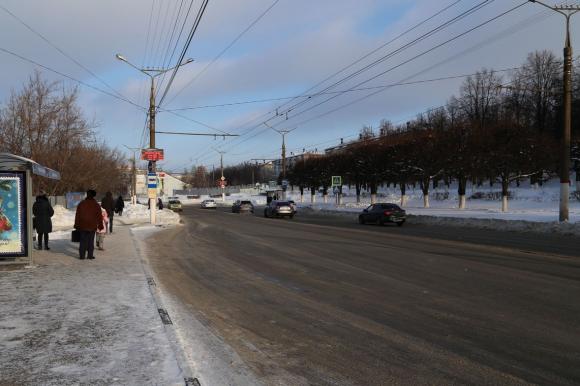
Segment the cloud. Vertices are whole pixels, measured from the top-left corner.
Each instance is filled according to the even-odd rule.
[[[282,0],[223,56],[171,103],[172,108],[236,101],[296,95],[452,2],[384,0],[335,1]],[[155,11],[148,34],[149,16],[152,0],[139,0],[84,2],[65,0],[42,2],[27,0],[7,0],[3,4],[53,42],[77,59],[126,96],[144,106],[148,103],[148,78],[113,57],[119,51],[137,64],[162,65],[168,36],[173,25],[170,19],[179,3],[171,0],[155,0]],[[551,49],[560,57],[563,40],[563,21],[530,3],[501,20],[386,74],[365,85],[386,84],[396,82],[427,69],[416,79],[469,73],[484,67],[495,68],[521,65],[528,53],[536,49]],[[290,147],[299,148],[353,134],[364,124],[377,125],[382,117],[402,122],[427,108],[443,104],[458,88],[461,80],[393,88],[363,101],[302,125],[289,137]],[[183,87],[258,15],[271,4],[272,0],[212,0],[188,53],[196,61],[179,71],[168,99]],[[98,134],[114,146],[141,144],[145,113],[135,107],[81,86],[80,104],[87,116],[99,122]],[[9,49],[101,88],[105,87],[6,14],[0,11],[0,33],[6,37],[0,47]],[[392,67],[445,40],[521,2],[514,0],[492,2],[482,10],[425,41],[336,88],[345,89]],[[239,133],[245,132],[252,126],[244,124],[285,103],[281,101],[188,111],[183,114],[221,129]],[[213,138],[159,137],[157,143],[166,149],[168,168],[180,166],[205,153],[214,143]],[[267,131],[249,141],[244,137],[223,142],[221,146],[231,149],[227,162],[236,162],[279,151],[279,139],[275,133]],[[35,67],[1,53],[3,66],[0,82],[3,100],[27,79]],[[452,16],[477,4],[476,0],[466,0],[346,72],[352,71],[409,41]],[[366,94],[357,91],[342,96],[280,124],[290,126],[344,105]],[[206,132],[207,128],[162,112],[157,117],[157,127]],[[297,113],[323,99],[313,99],[288,115]],[[216,156],[208,153],[203,162],[215,162]],[[573,26],[573,36],[579,35],[580,27],[577,22]],[[45,72],[47,79],[62,79],[57,75]],[[429,68],[438,62],[445,62],[436,68]]]

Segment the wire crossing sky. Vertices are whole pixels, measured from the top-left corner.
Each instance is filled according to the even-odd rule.
[[[97,121],[98,138],[121,149],[123,143],[138,147],[148,142],[145,120],[148,101],[148,79],[116,61],[114,55],[119,51],[139,65],[150,67],[172,67],[181,59],[192,57],[194,62],[159,79],[157,99],[159,107],[156,125],[159,131],[234,133],[241,137],[225,140],[200,137],[158,136],[157,145],[165,149],[166,161],[161,166],[169,171],[190,168],[195,160],[210,166],[220,161],[212,147],[227,151],[224,160],[227,165],[279,153],[280,135],[265,126],[264,121],[277,129],[297,129],[286,137],[289,153],[334,146],[341,139],[354,138],[363,125],[377,126],[382,118],[397,122],[446,102],[458,89],[465,76],[485,68],[503,71],[521,66],[530,52],[546,49],[561,57],[565,33],[558,17],[526,2],[513,0],[458,0],[438,1],[362,0],[358,1],[252,0],[237,2],[226,0],[195,0],[140,0],[85,2],[62,0],[54,2],[7,0],[0,7],[0,33],[7,38],[0,45],[4,71],[0,76],[3,103],[38,69],[49,81],[63,81],[66,88],[79,87],[80,104],[86,116]],[[580,25],[572,23],[572,37],[580,36]]]

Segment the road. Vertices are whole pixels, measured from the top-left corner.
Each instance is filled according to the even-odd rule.
[[[268,219],[258,216],[233,214],[224,209],[204,210],[186,207],[182,215],[185,226],[157,233],[149,242],[149,261],[163,289],[184,305],[186,310],[235,352],[251,372],[264,384],[315,385],[468,384],[580,384],[580,263],[577,238],[531,235],[407,224],[403,227],[359,226],[348,219],[299,214],[294,220]]]

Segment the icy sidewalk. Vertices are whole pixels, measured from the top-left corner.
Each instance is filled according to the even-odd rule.
[[[95,251],[96,260],[78,260],[78,245],[65,240],[51,240],[51,251],[35,251],[36,268],[18,272],[0,272],[0,345],[2,352],[0,359],[0,384],[39,385],[91,384],[114,385],[183,385],[183,378],[148,286],[147,279],[128,227],[117,227],[114,234],[107,236],[105,242],[106,251]]]

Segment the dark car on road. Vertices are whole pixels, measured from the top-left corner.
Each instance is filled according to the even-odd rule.
[[[295,212],[291,205],[288,201],[272,201],[264,210],[264,217],[286,217],[293,218],[295,213]]]
[[[402,226],[406,220],[406,211],[401,208],[397,205],[388,203],[378,203],[372,205],[365,209],[363,211],[359,216],[358,220],[360,224],[372,223],[376,223],[383,226],[386,223],[395,223],[399,226]]]
[[[253,213],[254,211],[254,207],[251,201],[247,201],[237,200],[232,206],[232,213]]]

